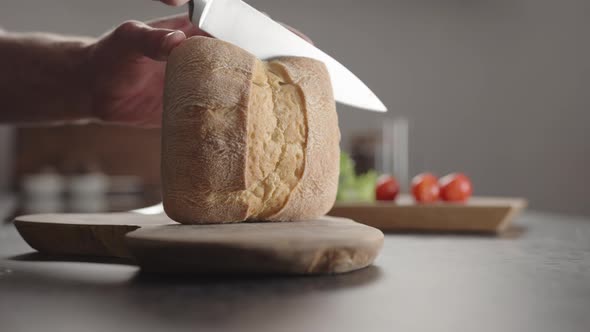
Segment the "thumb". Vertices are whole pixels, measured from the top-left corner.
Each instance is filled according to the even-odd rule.
[[[115,29],[110,36],[114,44],[120,49],[126,50],[132,56],[145,56],[158,61],[166,60],[173,48],[177,46],[186,39],[186,35],[180,30],[165,29],[153,28],[142,22],[136,21],[127,21]]]

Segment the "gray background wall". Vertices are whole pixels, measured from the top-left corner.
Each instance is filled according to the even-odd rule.
[[[477,194],[525,196],[529,198],[533,208],[590,215],[590,50],[590,0],[374,0],[354,1],[332,0],[251,0],[252,4],[276,18],[299,28],[313,38],[317,45],[339,59],[368,83],[392,111],[386,115],[369,115],[343,107],[339,110],[344,137],[355,131],[378,127],[383,117],[404,116],[410,120],[410,174],[429,169],[440,174],[460,169],[472,176]],[[67,33],[97,35],[125,19],[146,19],[182,11],[147,0],[27,0],[0,3],[0,25],[6,29],[22,31],[39,30]]]

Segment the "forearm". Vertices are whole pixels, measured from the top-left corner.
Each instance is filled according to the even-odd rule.
[[[68,122],[92,119],[90,83],[87,73],[88,69],[85,65],[86,57],[86,46],[94,40],[78,37],[66,37],[49,34],[12,34],[0,31],[0,122],[25,123],[48,122]]]

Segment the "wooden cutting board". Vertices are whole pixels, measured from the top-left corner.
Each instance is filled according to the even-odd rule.
[[[515,216],[519,214],[527,205],[526,200],[521,198],[508,198],[474,197],[465,203],[450,203],[416,204],[410,196],[402,196],[395,202],[355,203],[337,203],[328,215],[354,219],[361,223],[375,227],[387,232],[405,232],[409,231],[424,232],[452,232],[497,233],[506,230]]]
[[[132,257],[124,241],[124,236],[129,232],[142,227],[166,225],[176,223],[164,215],[147,215],[126,212],[122,213],[92,214],[42,214],[19,216],[14,221],[16,228],[25,241],[33,248],[42,253],[57,255],[74,255],[103,256],[125,258]]]
[[[348,272],[371,265],[383,245],[383,233],[377,229],[347,219],[330,217],[323,217],[315,220],[277,223],[245,223],[218,225],[172,225],[140,229],[127,234],[127,240],[129,247],[142,269],[149,272],[182,274],[327,274]]]
[[[15,218],[15,224],[20,234],[29,245],[42,253],[66,255],[106,256],[126,258],[135,258],[146,271],[166,273],[191,273],[206,274],[249,273],[306,274],[349,272],[370,265],[378,254],[383,242],[383,233],[376,229],[344,218],[324,217],[316,220],[282,223],[249,223],[214,225],[179,225],[163,214],[145,215],[129,212],[124,213],[90,214],[44,214],[23,216]]]

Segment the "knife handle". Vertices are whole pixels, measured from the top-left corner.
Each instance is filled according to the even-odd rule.
[[[189,19],[192,23],[193,19],[194,9],[194,4],[193,0],[190,0],[188,3]]]
[[[204,12],[208,10],[209,5],[215,0],[190,0],[188,3],[189,17],[190,21],[196,26],[199,27],[201,18]],[[195,16],[196,13],[196,18]]]

